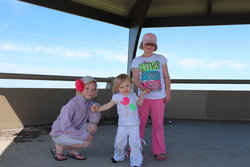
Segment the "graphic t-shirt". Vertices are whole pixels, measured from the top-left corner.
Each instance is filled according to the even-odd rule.
[[[132,63],[131,68],[138,68],[139,70],[139,78],[142,84],[145,88],[149,88],[151,91],[151,93],[145,94],[145,98],[152,99],[157,99],[164,98],[166,95],[165,84],[163,76],[162,64],[163,65],[167,63],[167,59],[164,56],[156,54],[154,54],[150,57],[147,57],[145,58],[141,56],[135,58]],[[139,88],[138,91],[139,95],[141,92],[141,91]]]
[[[112,99],[117,105],[118,113],[119,117],[118,121],[118,125],[129,126],[135,125],[139,125],[139,119],[137,105],[136,100],[137,102],[138,98],[137,95],[133,92],[129,93],[131,94],[126,95],[126,96],[119,93],[113,94]]]

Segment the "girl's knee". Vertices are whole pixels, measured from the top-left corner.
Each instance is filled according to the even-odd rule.
[[[93,142],[89,141],[84,141],[83,145],[82,143],[82,148],[86,148],[90,146],[89,145]]]
[[[98,129],[96,124],[93,123],[89,123],[87,127],[88,132],[92,134],[94,134],[97,130]]]

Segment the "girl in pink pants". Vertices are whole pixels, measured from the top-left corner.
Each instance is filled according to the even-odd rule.
[[[156,35],[151,33],[146,33],[143,37],[142,41],[140,45],[140,49],[142,49],[144,53],[140,56],[135,58],[132,63],[131,68],[133,76],[133,80],[138,89],[138,94],[145,90],[150,93],[144,94],[144,101],[139,108],[140,126],[140,138],[143,139],[145,127],[150,114],[152,121],[152,144],[154,157],[158,160],[166,160],[166,150],[164,132],[164,117],[165,103],[167,103],[171,100],[170,85],[170,77],[168,71],[167,63],[167,59],[163,55],[155,54],[154,51],[158,48],[157,43],[157,39]]]

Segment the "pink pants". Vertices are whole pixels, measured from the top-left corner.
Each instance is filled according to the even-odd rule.
[[[166,153],[165,139],[164,132],[164,116],[165,104],[163,101],[163,99],[144,99],[144,100],[143,104],[139,107],[140,127],[140,138],[143,139],[144,137],[145,126],[146,126],[148,120],[149,114],[150,114],[152,122],[152,141],[153,153],[154,155],[162,153]]]

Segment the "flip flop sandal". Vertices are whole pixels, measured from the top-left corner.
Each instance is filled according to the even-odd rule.
[[[77,160],[83,160],[88,159],[86,157],[79,153],[80,154],[75,155],[71,153],[67,153],[66,155]]]
[[[166,155],[163,153],[159,154],[154,155],[155,159],[159,161],[167,160],[166,159]]]
[[[65,154],[58,153],[57,154],[55,149],[50,149],[50,150],[52,154],[54,159],[58,161],[63,161],[67,159],[64,155]],[[62,158],[62,159],[57,157],[59,156],[58,155],[64,158]]]

